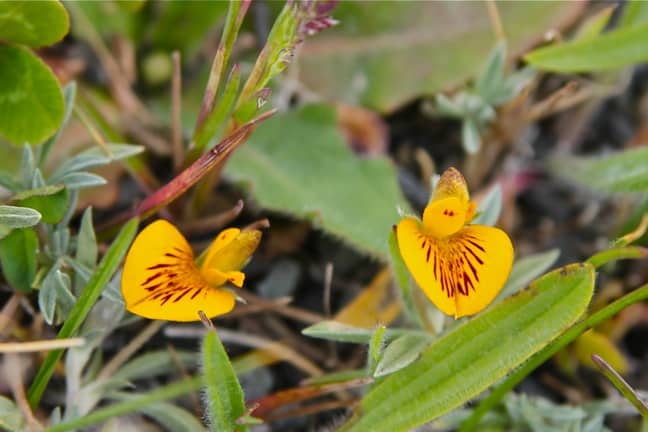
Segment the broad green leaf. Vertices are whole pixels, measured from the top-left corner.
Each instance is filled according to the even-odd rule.
[[[364,105],[382,112],[391,111],[411,99],[455,86],[476,75],[496,41],[496,36],[487,12],[487,4],[480,2],[432,2],[366,1],[341,1],[331,15],[342,23],[307,41],[297,57],[300,81],[310,90],[317,92],[326,100],[337,100],[356,105]],[[511,52],[516,52],[525,47],[528,43],[570,16],[580,5],[567,1],[555,2],[500,2],[498,6]]]
[[[37,47],[51,45],[63,38],[69,29],[69,16],[59,0],[39,0],[37,1],[0,1],[0,42],[8,42]]]
[[[558,249],[552,249],[548,251],[535,254],[518,259],[514,263],[509,277],[505,285],[494,301],[494,303],[498,302],[516,293],[520,290],[528,285],[532,281],[547,271],[556,261],[561,253]]]
[[[0,225],[2,225],[11,228],[23,228],[36,225],[41,219],[41,214],[36,210],[30,208],[24,207],[5,205],[0,205]]]
[[[639,25],[620,28],[586,40],[579,40],[541,48],[533,51],[525,56],[525,60],[533,66],[539,69],[556,72],[586,72],[618,68],[638,64],[648,60],[648,52],[645,48],[648,43],[648,22]]]
[[[26,48],[0,44],[0,135],[12,143],[18,145],[23,145],[26,141],[30,144],[39,144],[55,133],[62,121],[64,113],[63,96],[56,77],[44,63]]]
[[[202,358],[202,371],[205,388],[205,396],[206,412],[211,430],[215,432],[222,432],[247,431],[247,427],[237,424],[237,420],[246,414],[246,410],[243,392],[235,372],[220,339],[215,331],[208,331],[203,341]]]
[[[328,232],[348,242],[359,249],[384,258],[388,256],[386,230],[398,221],[397,207],[408,208],[397,183],[395,171],[390,161],[384,158],[361,159],[350,150],[337,126],[334,110],[323,105],[312,105],[297,111],[275,116],[262,124],[246,144],[238,149],[229,162],[225,172],[230,177],[248,184],[250,191],[262,207],[308,218]]]
[[[431,337],[424,335],[404,335],[397,338],[385,348],[382,358],[378,363],[373,375],[376,377],[382,377],[402,369],[418,359],[421,353],[430,343]]]
[[[68,210],[69,195],[67,189],[62,185],[52,185],[24,191],[17,194],[12,197],[12,202],[23,207],[28,207],[37,210],[41,215],[44,222],[52,224],[60,222]]]
[[[557,158],[551,161],[549,167],[552,172],[564,178],[578,183],[588,188],[598,191],[610,193],[623,193],[644,192],[648,191],[648,148],[641,147],[600,157],[565,157]]]
[[[0,263],[2,266],[2,273],[5,279],[13,288],[22,292],[28,292],[32,290],[31,286],[36,274],[37,255],[39,242],[36,234],[32,228],[19,228],[12,231],[0,241]]]
[[[68,338],[75,334],[96,302],[105,286],[117,270],[131,243],[137,231],[138,219],[133,219],[125,224],[109,248],[82,292],[58,334],[57,338]],[[46,387],[54,371],[55,366],[63,354],[63,350],[52,350],[48,355],[38,371],[29,390],[29,401],[32,406],[37,406]]]
[[[592,266],[587,264],[574,264],[552,272],[530,285],[528,289],[470,320],[431,344],[418,361],[408,367],[389,376],[370,390],[362,401],[359,414],[340,430],[349,431],[407,431],[449,412],[481,393],[546,345],[568,328],[584,313],[593,293],[595,272]]]
[[[499,183],[490,189],[488,193],[480,203],[477,211],[477,215],[471,223],[492,226],[497,222],[502,209],[502,191]]]
[[[501,85],[504,77],[504,69],[506,58],[506,41],[500,41],[491,52],[485,65],[484,68],[479,75],[475,83],[475,90],[480,97],[486,101],[490,102],[493,99]]]

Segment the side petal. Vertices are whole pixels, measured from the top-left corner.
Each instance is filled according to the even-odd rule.
[[[504,231],[494,227],[479,225],[472,225],[466,227],[454,236],[452,242],[454,255],[459,258],[454,265],[454,279],[456,286],[456,318],[477,313],[490,304],[502,288],[508,278],[512,267],[514,251],[510,238]]]
[[[436,240],[424,234],[420,222],[414,218],[406,217],[397,225],[396,233],[399,249],[402,257],[413,278],[431,301],[443,312],[448,315],[454,315],[456,311],[454,291],[442,289],[441,266],[443,262]]]
[[[216,269],[225,272],[235,270],[239,270],[242,268],[259,245],[261,238],[261,231],[257,230],[244,230],[238,232],[236,236],[231,238],[227,243],[219,247],[209,251],[201,267],[201,272],[205,273],[209,269]],[[210,248],[217,246],[214,243]],[[229,231],[225,230],[221,235]]]
[[[198,310],[202,310],[210,317],[226,313],[234,307],[234,298],[232,294],[210,288],[201,276],[193,261],[194,257],[190,246],[180,232],[170,222],[159,220],[147,226],[137,237],[126,256],[121,283],[122,292],[128,311],[147,318],[177,321],[199,321]]]

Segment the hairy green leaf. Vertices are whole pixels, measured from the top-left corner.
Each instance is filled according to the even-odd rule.
[[[0,134],[13,144],[22,145],[26,142],[33,144],[39,144],[47,138],[54,134],[61,124],[64,113],[64,106],[62,93],[56,78],[49,68],[38,58],[27,49],[19,46],[0,45]]]
[[[9,42],[36,47],[51,45],[63,38],[69,29],[69,16],[59,0],[40,0],[38,1],[0,1],[0,42]]]
[[[388,375],[404,368],[416,360],[431,341],[431,337],[425,335],[407,334],[397,338],[386,347],[384,351],[383,356],[380,360],[374,372],[374,377],[380,377]]]
[[[599,157],[563,157],[552,160],[549,166],[554,173],[564,178],[578,183],[590,189],[610,193],[631,193],[648,191],[648,148],[642,147]]]
[[[39,242],[35,231],[31,228],[19,228],[11,231],[10,233],[0,240],[0,263],[2,266],[2,272],[5,279],[13,288],[22,292],[29,292],[32,288],[31,286],[36,274],[37,255]]]
[[[497,221],[502,209],[502,193],[500,184],[499,183],[490,189],[488,193],[480,203],[477,211],[477,215],[471,223],[493,226]]]
[[[525,60],[536,68],[556,72],[586,72],[610,69],[614,69],[641,63],[648,60],[648,52],[645,48],[648,41],[648,22],[639,25],[624,27],[592,38],[543,47],[533,51],[525,56]]]
[[[6,205],[0,205],[0,225],[2,225],[11,228],[23,228],[36,225],[41,219],[41,214],[36,210],[27,207],[23,207]]]
[[[369,329],[357,327],[335,321],[321,321],[302,330],[302,334],[307,336],[343,342],[362,343],[369,343],[375,331]],[[385,329],[384,341],[388,341],[401,335],[408,334],[414,334],[419,335],[424,333],[416,330],[400,329]]]
[[[246,414],[246,411],[243,392],[235,372],[220,339],[215,331],[208,331],[203,341],[202,369],[205,388],[205,403],[210,429],[214,432],[221,432],[247,431],[247,427],[237,424],[237,420]]]
[[[589,264],[574,264],[548,274],[535,282],[526,290],[481,314],[432,343],[417,362],[391,375],[371,389],[362,401],[360,414],[342,429],[346,431],[406,431],[449,412],[482,392],[562,333],[584,313],[593,293],[595,269]]]
[[[251,193],[263,207],[311,219],[317,225],[361,250],[386,259],[388,252],[386,230],[398,220],[397,206],[408,208],[397,183],[395,171],[389,160],[383,158],[361,159],[349,149],[337,127],[334,110],[326,106],[312,105],[298,111],[275,116],[260,126],[247,144],[238,149],[229,162],[225,172],[230,178],[248,183]]]

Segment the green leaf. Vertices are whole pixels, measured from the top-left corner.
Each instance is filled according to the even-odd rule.
[[[253,195],[262,207],[308,218],[328,232],[345,240],[355,247],[383,258],[389,256],[385,232],[398,220],[397,206],[409,208],[398,186],[395,171],[390,161],[385,158],[361,159],[350,150],[338,128],[334,111],[326,106],[312,105],[298,111],[275,116],[262,124],[246,144],[238,149],[226,167],[226,175],[237,180],[247,182]]]
[[[494,48],[491,52],[482,72],[479,75],[475,83],[475,90],[480,97],[486,101],[491,101],[499,89],[503,80],[504,74],[504,69],[506,58],[506,42],[501,40]]]
[[[159,350],[157,351],[149,351],[140,355],[126,363],[116,371],[112,377],[129,381],[139,379],[143,379],[166,374],[176,371],[178,366],[174,362],[176,358],[182,364],[187,367],[193,367],[197,363],[198,357],[196,352],[190,351],[176,351],[174,356],[167,350]]]
[[[382,358],[378,363],[373,375],[375,377],[380,377],[388,375],[402,369],[418,359],[422,351],[430,344],[431,338],[426,335],[413,335],[404,335],[397,338],[385,348]]]
[[[385,343],[385,335],[386,327],[383,325],[379,325],[373,333],[372,337],[369,341],[369,346],[367,367],[372,376],[381,357],[383,347]]]
[[[64,113],[63,96],[56,77],[44,63],[26,48],[16,46],[0,45],[0,136],[4,137],[13,144],[22,145],[26,142],[33,144],[39,144],[55,133],[62,121]]]
[[[22,292],[29,292],[36,274],[37,255],[39,244],[37,235],[32,228],[20,228],[12,231],[0,241],[0,261],[4,278],[13,288]]]
[[[62,182],[62,180],[67,174],[76,173],[89,168],[106,165],[114,161],[125,159],[138,154],[144,150],[144,146],[125,144],[108,144],[105,149],[98,147],[92,147],[79,153],[62,163],[52,174],[49,179],[49,183],[55,183]]]
[[[305,44],[298,57],[300,82],[326,100],[342,101],[354,105],[364,105],[382,112],[388,112],[424,94],[434,94],[441,90],[462,85],[468,78],[476,76],[488,53],[495,44],[496,38],[485,5],[480,2],[432,2],[370,1],[340,1],[332,15],[343,24],[314,37]],[[498,7],[507,36],[510,52],[517,52],[525,47],[531,39],[538,37],[568,17],[580,6],[568,1],[536,2],[512,2],[498,2]]]
[[[559,249],[552,249],[548,251],[535,254],[518,259],[514,263],[511,273],[504,287],[493,302],[498,302],[516,293],[520,290],[528,285],[532,281],[547,271],[556,261],[560,254]]]
[[[58,317],[66,317],[76,301],[76,299],[70,290],[70,280],[68,275],[61,272],[58,265],[53,265],[41,283],[39,293],[39,308],[46,322],[51,325],[55,322],[56,311],[59,309]]]
[[[0,429],[9,431],[10,432],[20,432],[26,430],[26,424],[20,410],[13,401],[3,396],[0,396]]]
[[[481,146],[481,139],[479,129],[477,123],[473,120],[469,118],[465,118],[462,123],[462,144],[465,151],[469,154],[474,154],[478,152]]]
[[[42,216],[42,220],[47,223],[54,224],[60,222],[65,215],[68,209],[69,195],[67,189],[62,185],[51,185],[20,192],[12,197],[12,201],[19,206],[28,207],[37,210]]]
[[[499,183],[490,189],[488,193],[480,203],[477,212],[477,216],[473,219],[472,224],[479,224],[491,226],[495,225],[498,219],[502,209],[502,193],[501,186]]]
[[[585,311],[593,293],[595,272],[592,266],[587,264],[574,264],[548,274],[535,282],[526,290],[474,318],[431,344],[418,361],[406,368],[389,376],[370,390],[362,401],[360,414],[340,430],[349,431],[406,431],[449,412],[481,393],[558,336],[577,320]]]
[[[623,15],[619,23],[619,27],[631,27],[642,24],[648,22],[648,3],[642,0],[629,0],[625,5]]]
[[[538,69],[556,72],[586,72],[618,68],[638,64],[648,60],[648,51],[644,48],[648,42],[648,22],[640,25],[629,27],[623,27],[613,31],[605,33],[597,37],[584,40],[579,40],[537,49],[526,55],[525,60]]]
[[[602,157],[563,157],[552,160],[549,165],[550,171],[564,178],[578,183],[590,189],[608,193],[631,193],[648,191],[648,148],[641,147],[635,149],[627,150]]]
[[[62,39],[69,30],[69,17],[63,5],[57,0],[40,0],[38,1],[0,1],[0,42],[8,42],[37,47],[51,45]]]
[[[203,341],[202,365],[203,377],[205,388],[205,397],[206,411],[209,421],[210,429],[215,432],[247,431],[247,427],[237,424],[237,420],[246,414],[246,411],[243,392],[235,372],[220,339],[215,331],[208,331]]]
[[[143,413],[154,419],[168,431],[179,432],[204,432],[206,429],[198,420],[195,416],[185,409],[181,408],[169,403],[159,402],[142,409]],[[134,396],[128,395],[122,395],[131,398]]]
[[[65,185],[68,190],[78,190],[101,186],[107,183],[106,179],[99,175],[88,172],[72,172],[61,176],[56,180]]]
[[[407,315],[410,320],[416,323],[420,327],[424,326],[423,320],[419,312],[416,307],[412,290],[412,283],[409,272],[401,256],[394,228],[390,232],[388,241],[390,256],[390,261],[404,307]]]
[[[23,228],[36,225],[41,219],[41,214],[36,210],[30,208],[6,205],[0,205],[0,225],[6,226],[10,228]]]
[[[66,338],[74,336],[100,295],[105,286],[117,270],[131,243],[137,230],[138,220],[134,218],[125,224],[107,251],[96,270],[83,290],[57,336],[59,338]],[[63,354],[63,350],[52,350],[48,355],[38,371],[29,390],[29,401],[32,406],[37,406],[46,387],[54,371],[55,366]]]
[[[89,269],[95,268],[98,255],[98,249],[92,219],[92,207],[88,207],[83,214],[77,238],[76,255],[75,253],[76,262]],[[74,287],[77,294],[81,291],[82,286],[87,282],[87,277],[75,271],[75,280]]]
[[[311,337],[326,339],[342,342],[361,343],[369,343],[374,333],[371,329],[362,328],[353,326],[335,321],[326,320],[312,325],[302,330],[302,334]],[[386,329],[384,337],[386,341],[405,334],[415,334],[419,335],[424,333],[416,330],[400,329]]]
[[[75,81],[71,81],[63,87],[64,109],[64,114],[62,122],[57,131],[54,135],[44,142],[41,148],[39,160],[39,166],[43,166],[47,160],[47,158],[52,147],[57,141],[70,119],[73,109],[75,105],[77,89],[76,83]]]

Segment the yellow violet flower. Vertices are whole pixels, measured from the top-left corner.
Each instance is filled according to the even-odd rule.
[[[476,204],[470,200],[465,180],[458,170],[450,168],[442,174],[436,189],[423,213],[422,221],[412,217],[404,217],[396,227],[396,236],[401,256],[414,279],[430,300],[443,312],[456,318],[474,314],[482,310],[493,300],[508,278],[513,263],[513,247],[510,239],[504,231],[494,227],[469,224],[475,215]]]
[[[172,224],[164,220],[156,220],[139,233],[127,254],[122,275],[121,287],[127,310],[133,313],[147,318],[174,321],[196,321],[200,319],[197,311],[201,310],[210,318],[227,313],[233,309],[235,302],[235,295],[229,291],[219,288],[228,282],[238,287],[243,285],[245,275],[240,270],[258,246],[261,238],[261,232],[257,230],[241,230],[237,228],[226,229],[219,233],[198,262],[194,261],[194,254],[188,242]]]

